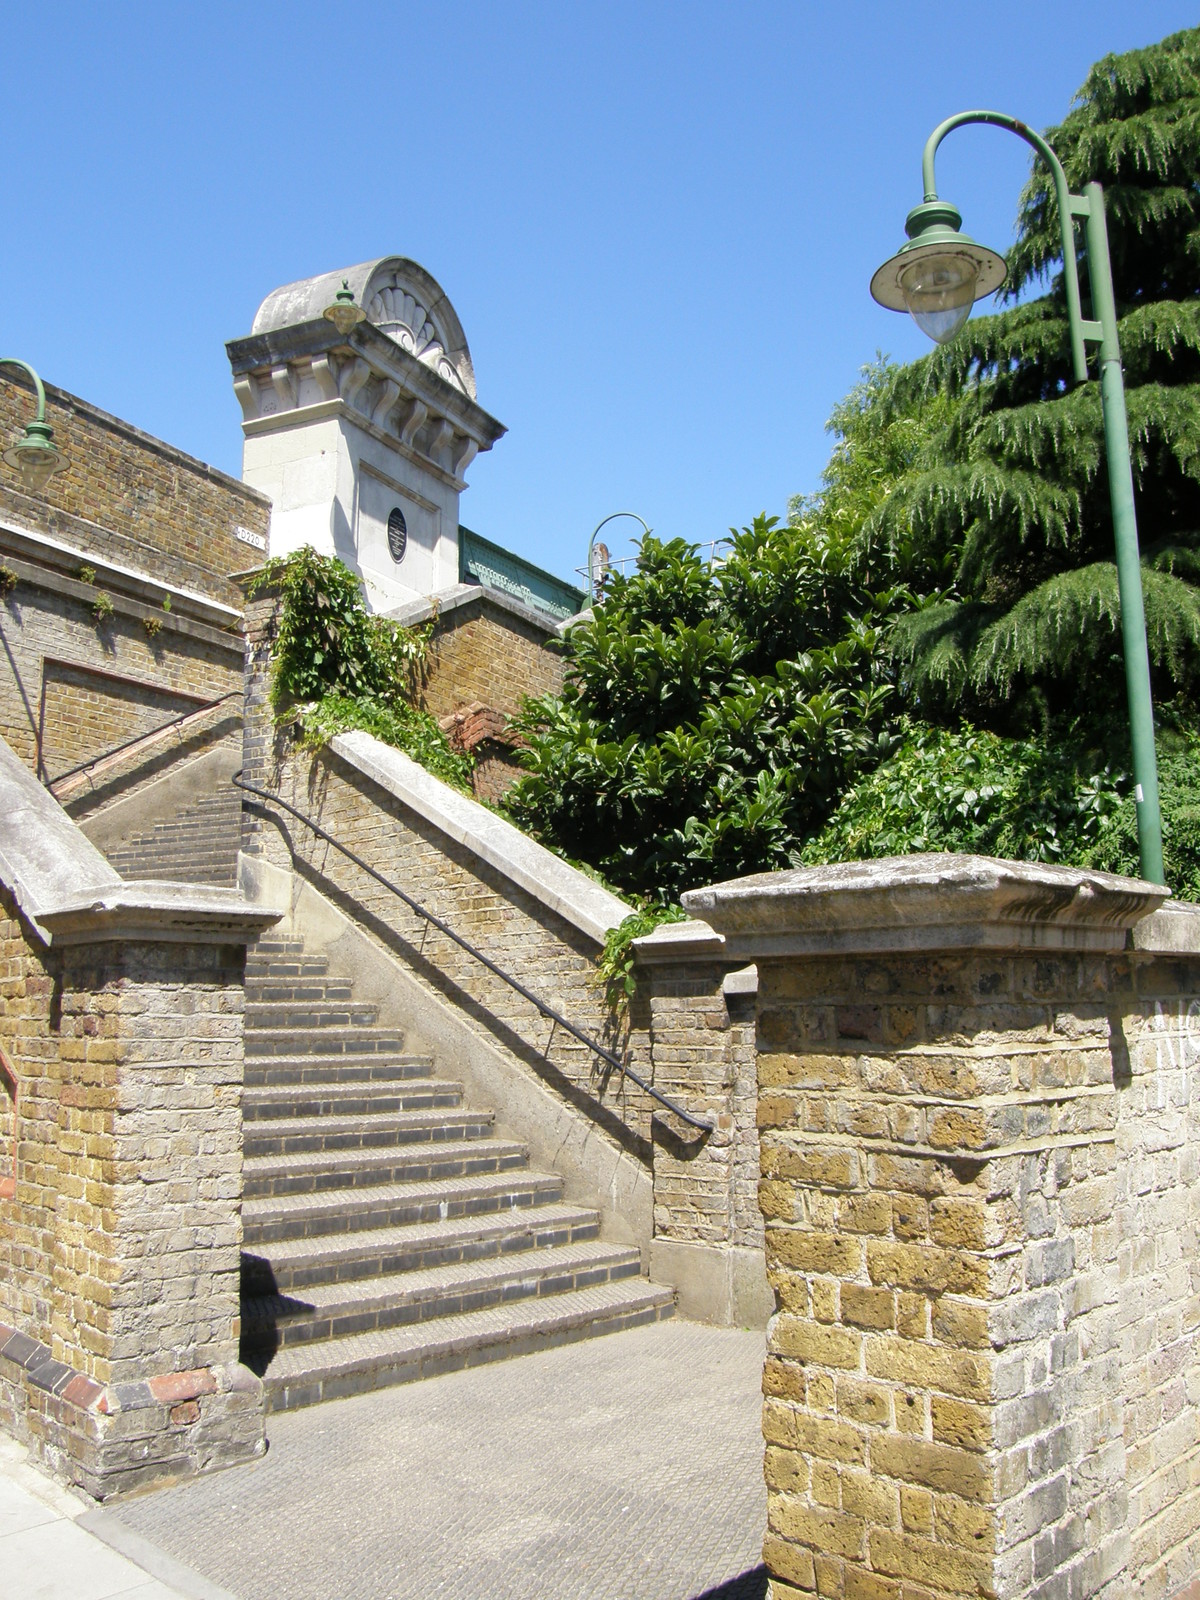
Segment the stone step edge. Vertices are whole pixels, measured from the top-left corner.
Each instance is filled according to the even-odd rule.
[[[373,1186],[322,1189],[283,1195],[251,1196],[242,1202],[243,1225],[259,1226],[295,1218],[306,1220],[328,1215],[351,1215],[354,1211],[376,1209],[382,1200],[395,1205],[450,1204],[495,1196],[510,1190],[534,1191],[563,1186],[558,1173],[518,1167],[495,1172],[388,1182]],[[527,1208],[515,1204],[508,1209],[522,1214]],[[388,1225],[420,1228],[423,1223]],[[443,1221],[456,1220],[448,1214]],[[474,1215],[497,1215],[493,1212]]]
[[[266,1242],[259,1247],[243,1246],[242,1254],[271,1267],[292,1268],[329,1262],[348,1262],[383,1251],[400,1252],[407,1247],[446,1247],[535,1233],[552,1228],[599,1228],[600,1212],[594,1208],[551,1200],[542,1204],[484,1213],[469,1213],[425,1222],[376,1227],[342,1233]]]
[[[304,1344],[281,1350],[267,1367],[263,1378],[269,1399],[289,1403],[287,1391],[321,1390],[307,1395],[294,1393],[290,1404],[304,1404],[362,1390],[354,1382],[326,1393],[330,1380],[374,1377],[368,1388],[402,1382],[508,1354],[525,1353],[521,1346],[536,1347],[558,1337],[586,1338],[632,1316],[644,1320],[673,1312],[675,1292],[636,1278],[532,1301],[520,1301],[407,1327]]]
[[[446,1107],[426,1107],[407,1110],[368,1111],[342,1114],[316,1112],[311,1115],[274,1118],[247,1118],[244,1124],[243,1139],[277,1137],[307,1137],[315,1135],[352,1134],[357,1131],[370,1132],[431,1129],[462,1124],[494,1126],[494,1111]]]
[[[327,1099],[332,1103],[359,1098],[394,1098],[401,1095],[458,1094],[461,1098],[465,1087],[461,1080],[431,1076],[387,1080],[354,1080],[331,1084],[305,1083],[245,1084],[243,1091],[243,1106],[286,1105],[307,1099]],[[315,1111],[314,1116],[324,1115]]]
[[[461,1159],[464,1153],[528,1160],[528,1147],[521,1142],[486,1138],[413,1143],[391,1147],[353,1148],[329,1151],[303,1151],[244,1157],[243,1167],[246,1180],[294,1174],[299,1170],[311,1169],[314,1173],[340,1165],[358,1169],[374,1165],[416,1163],[437,1153],[447,1161]]]
[[[627,1268],[626,1276],[635,1277],[640,1273],[640,1251],[634,1246],[622,1246],[597,1239],[532,1249],[465,1262],[454,1262],[301,1288],[272,1295],[242,1295],[241,1306],[243,1338],[253,1345],[253,1330],[363,1312],[418,1307],[423,1300],[436,1299],[448,1291],[466,1294],[499,1291],[510,1285],[530,1284],[529,1292],[510,1299],[547,1298],[538,1291],[543,1280],[590,1270],[605,1272],[610,1277],[614,1269]]]

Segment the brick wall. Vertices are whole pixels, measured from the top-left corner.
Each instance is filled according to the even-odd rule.
[[[155,942],[152,937],[47,948],[26,927],[5,890],[0,892],[0,1049],[16,1075],[18,1116],[14,1193],[0,1196],[0,1423],[29,1440],[50,1463],[97,1496],[262,1453],[261,1386],[237,1365],[240,1245],[243,947],[218,943]]]
[[[638,976],[643,993],[639,1015],[645,1019],[643,1054],[656,1088],[694,1113],[714,1122],[714,1132],[702,1139],[682,1135],[656,1147],[654,1165],[654,1237],[707,1244],[761,1244],[762,1230],[756,1204],[752,1214],[735,1200],[735,1187],[744,1191],[757,1177],[757,1140],[752,1170],[734,1159],[744,1149],[735,1132],[735,1089],[749,1031],[744,1020],[734,1025],[722,986],[729,966],[694,960],[644,967]]]
[[[149,732],[175,715],[241,687],[244,645],[238,635],[211,629],[187,631],[169,616],[156,636],[148,634],[138,617],[120,610],[105,624],[99,627],[87,599],[24,580],[0,602],[0,735],[33,771],[41,770],[51,778],[133,736]]]
[[[947,889],[943,925],[912,928],[909,951],[820,953],[855,938],[842,924],[845,882],[817,891],[805,874],[778,874],[778,894],[756,900],[757,946],[747,933],[749,911],[730,909],[739,886],[701,892],[694,905],[746,951],[756,947],[759,970],[758,1071],[767,1267],[780,1306],[769,1327],[763,1426],[769,1506],[765,1554],[775,1598],[815,1594],[888,1600],[946,1600],[960,1596],[1171,1600],[1200,1569],[1198,1295],[1200,1288],[1200,955],[1094,951],[1138,915],[1138,885],[1016,867],[1020,929],[977,907],[964,919]],[[910,917],[904,882],[890,883],[868,937],[901,942]],[[818,909],[792,934],[787,919],[806,894]],[[1090,921],[1082,935],[1067,924],[1083,908]],[[1086,946],[1048,951],[1018,948],[1039,943]],[[948,934],[976,948],[938,949]]]
[[[329,751],[312,755],[277,740],[267,699],[274,601],[268,597],[249,603],[246,614],[248,655],[243,752],[247,779],[280,793],[382,873],[399,879],[407,892],[582,1028],[603,1041],[611,1038],[613,1022],[595,973],[598,942]],[[537,1009],[413,913],[395,897],[294,822],[266,823],[255,807],[243,811],[243,851],[311,876],[319,889],[345,904],[424,980],[464,1010],[494,1040],[635,1155],[649,1162],[650,1102],[643,1093],[538,1013]]]
[[[481,589],[480,596],[437,619],[429,671],[422,702],[434,716],[443,717],[474,701],[511,715],[518,711],[524,697],[561,693],[565,659],[547,646],[547,641],[557,637],[549,627],[543,629],[497,605]]]
[[[259,492],[62,390],[47,386],[47,419],[55,429],[55,442],[68,456],[68,466],[51,479],[44,493],[33,498],[22,493],[12,469],[0,471],[0,519],[48,533],[75,547],[171,583],[189,587],[229,605],[240,605],[240,594],[228,575],[260,564],[263,554],[235,537],[238,526],[266,538],[271,504]],[[25,377],[0,371],[0,440],[16,440],[34,413],[33,392]]]
[[[661,1116],[653,1154],[653,1236],[650,1254],[651,1274],[678,1287],[683,1313],[708,1321],[761,1326],[769,1313],[769,1295],[763,1271],[763,1224],[757,1201],[759,1145],[756,1121],[755,976],[752,969],[739,973],[706,923],[664,924],[655,934],[636,941],[637,989],[631,1008],[631,1051],[638,1070],[675,1103],[710,1122],[713,1131],[701,1135],[667,1114]]]

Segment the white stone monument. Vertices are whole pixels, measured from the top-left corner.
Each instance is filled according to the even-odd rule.
[[[361,576],[370,607],[382,612],[459,584],[459,499],[466,469],[478,451],[490,449],[505,428],[477,404],[474,371],[460,320],[439,285],[423,268],[403,257],[391,256],[279,287],[260,304],[250,335],[226,346],[244,419],[243,480],[272,497],[270,554],[283,555],[306,543],[339,557]],[[323,316],[345,281],[366,318],[344,335]]]

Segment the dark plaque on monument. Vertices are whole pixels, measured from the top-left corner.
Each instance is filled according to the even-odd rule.
[[[387,537],[390,552],[395,562],[399,563],[403,560],[407,546],[407,530],[406,521],[402,511],[398,507],[393,509],[389,515],[387,526]]]

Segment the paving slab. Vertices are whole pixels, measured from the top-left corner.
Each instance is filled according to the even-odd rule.
[[[5,1600],[236,1600],[123,1525],[82,1494],[56,1482],[33,1462],[24,1446],[0,1434],[0,1595]]]
[[[529,1356],[269,1418],[270,1450],[262,1461],[124,1501],[104,1513],[242,1600],[622,1600],[764,1600],[767,1582],[760,1561],[765,1515],[760,1418],[764,1334],[672,1320]]]

